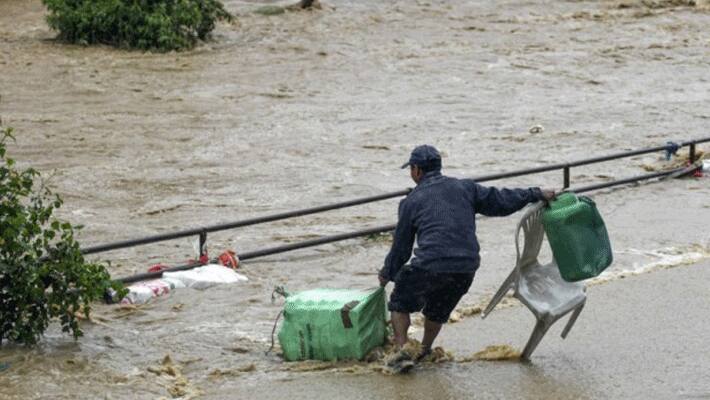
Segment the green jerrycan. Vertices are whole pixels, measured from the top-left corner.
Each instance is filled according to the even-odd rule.
[[[596,277],[608,267],[613,261],[612,251],[607,231],[603,220],[597,209],[595,204],[590,198],[583,196],[577,196],[569,191],[559,195],[543,212],[543,225],[556,261],[563,279],[570,282],[578,281]]]

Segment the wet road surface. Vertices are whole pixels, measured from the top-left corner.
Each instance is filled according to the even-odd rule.
[[[708,135],[708,34],[710,15],[705,7],[668,6],[684,2],[659,2],[652,8],[639,2],[519,1],[482,2],[325,2],[325,10],[266,17],[251,13],[261,3],[226,1],[238,22],[217,27],[214,41],[185,53],[155,54],[66,45],[52,41],[40,1],[8,0],[0,1],[0,116],[4,124],[15,127],[19,138],[9,151],[22,164],[39,168],[66,202],[61,216],[86,228],[79,234],[84,246],[262,215],[411,187],[407,173],[398,169],[414,145],[429,142],[444,151],[444,173],[461,177],[547,164]],[[11,367],[0,374],[0,396],[10,398],[157,398],[163,396],[218,398],[252,393],[301,396],[353,387],[352,398],[416,397],[415,393],[450,393],[451,398],[467,397],[470,388],[490,397],[522,397],[529,390],[532,398],[634,397],[628,372],[642,360],[658,364],[643,379],[640,392],[660,398],[703,395],[695,377],[703,368],[686,371],[688,388],[663,381],[657,372],[702,361],[683,351],[651,356],[630,345],[623,358],[608,358],[604,347],[626,343],[583,336],[617,317],[604,298],[593,298],[598,289],[613,299],[623,295],[629,282],[655,282],[657,274],[671,275],[667,289],[674,301],[685,299],[685,264],[706,261],[710,252],[710,192],[707,177],[594,193],[614,244],[616,262],[605,279],[612,283],[591,287],[589,303],[568,341],[546,337],[533,364],[453,363],[420,371],[427,379],[383,377],[368,370],[361,376],[328,370],[316,373],[292,371],[320,367],[283,365],[277,355],[263,356],[280,303],[269,302],[273,286],[284,284],[291,290],[336,286],[371,287],[387,250],[387,241],[356,240],[245,262],[242,270],[251,280],[247,284],[201,291],[184,290],[136,310],[97,305],[94,323],[84,324],[86,336],[77,344],[53,328],[37,349],[3,347],[0,359]],[[229,247],[239,252],[394,222],[397,202],[390,201],[211,235],[207,244],[213,255]],[[479,221],[483,263],[461,309],[484,304],[514,265],[513,234],[517,217]],[[194,255],[192,240],[181,240],[98,255],[111,261],[114,277],[142,272],[154,262],[179,263]],[[626,177],[668,165],[659,154],[572,170],[573,186]],[[485,343],[457,338],[455,332],[470,323],[472,340],[496,324],[495,315],[483,325],[474,317],[455,325],[441,343],[460,358],[482,349]],[[560,187],[561,172],[495,182],[499,185]],[[638,326],[681,315],[677,310],[640,308]],[[489,343],[523,343],[529,326],[507,327]],[[593,376],[578,383],[571,377],[581,369]],[[672,350],[695,337],[690,335],[666,345]],[[620,279],[636,271],[648,272],[649,278]],[[707,309],[693,303],[682,309],[689,314]],[[500,310],[513,318],[523,310]],[[528,133],[537,124],[544,132]]]

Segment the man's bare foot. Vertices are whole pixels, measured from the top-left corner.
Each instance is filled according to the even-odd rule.
[[[413,368],[415,364],[410,353],[404,350],[400,350],[385,359],[385,366],[390,373],[394,374],[403,374],[409,372]]]

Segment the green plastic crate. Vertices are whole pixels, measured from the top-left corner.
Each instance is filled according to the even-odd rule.
[[[353,359],[361,360],[374,348],[384,344],[386,336],[386,320],[385,293],[383,288],[363,290],[339,289],[317,289],[300,292],[286,297],[283,313],[284,320],[278,336],[285,360],[294,361],[311,359],[329,361]]]
[[[543,211],[543,225],[556,261],[563,279],[572,282],[591,278],[597,276],[613,262],[612,250],[605,224],[594,203],[590,198],[583,196],[578,197],[573,193],[568,192],[560,195]]]

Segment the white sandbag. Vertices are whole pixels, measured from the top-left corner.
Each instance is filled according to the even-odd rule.
[[[164,279],[176,279],[181,281],[187,287],[198,289],[204,289],[218,284],[235,283],[242,281],[248,281],[247,277],[238,273],[231,269],[218,264],[211,264],[185,271],[167,272],[163,274]]]
[[[145,304],[153,297],[153,293],[151,289],[143,286],[129,286],[127,295],[119,302],[122,304]]]
[[[146,304],[151,298],[161,296],[169,293],[171,289],[171,285],[167,282],[161,279],[160,279],[136,283],[126,288],[130,291],[121,301],[122,304]]]
[[[162,280],[168,284],[169,284],[171,289],[185,288],[186,286],[182,280],[172,277],[166,277],[165,274],[164,275],[161,280]]]

